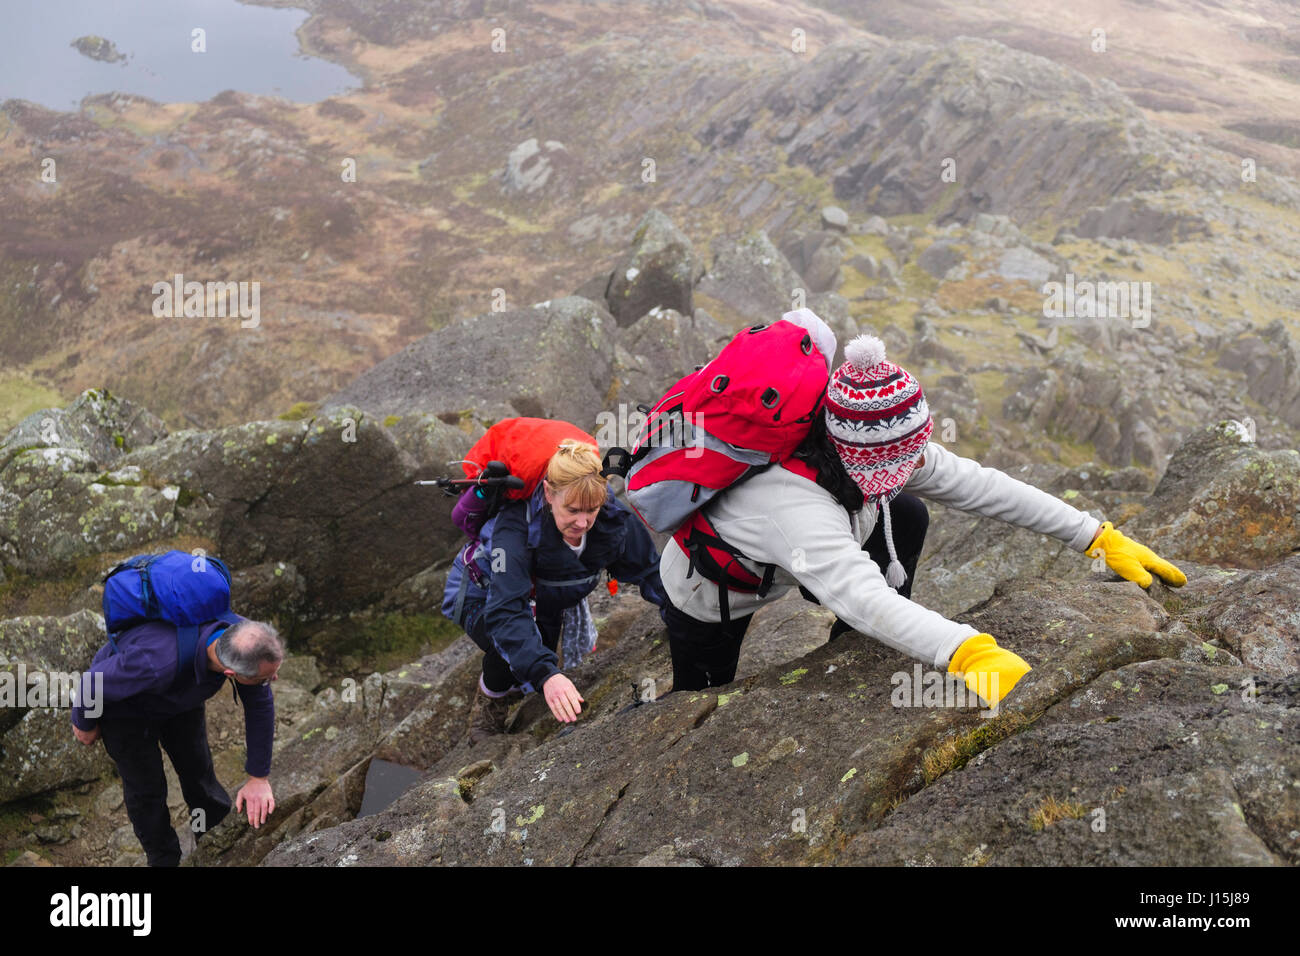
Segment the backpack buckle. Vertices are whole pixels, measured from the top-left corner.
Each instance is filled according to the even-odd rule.
[[[617,475],[625,479],[634,461],[634,456],[623,448],[615,446],[610,448],[606,453],[602,462],[602,467],[600,473],[602,477],[608,477],[612,475]]]

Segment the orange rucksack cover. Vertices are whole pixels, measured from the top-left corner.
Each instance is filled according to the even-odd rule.
[[[525,488],[507,490],[507,496],[515,500],[528,498],[544,476],[549,461],[563,440],[572,438],[597,447],[596,439],[567,421],[520,417],[502,420],[490,427],[468,452],[462,466],[466,477],[473,478],[492,460],[501,461],[509,468],[510,473],[524,480]]]

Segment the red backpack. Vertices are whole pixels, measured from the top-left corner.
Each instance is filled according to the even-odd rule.
[[[805,328],[784,320],[743,330],[710,362],[675,383],[651,410],[630,453],[630,468],[627,472],[627,499],[647,526],[662,533],[670,532],[691,561],[688,577],[696,570],[719,585],[722,621],[729,621],[727,590],[766,595],[776,569],[769,564],[760,579],[737,561],[741,555],[718,535],[704,509],[718,494],[774,464],[784,463],[794,472],[815,479],[803,462],[787,461],[806,436],[824,400],[829,379],[827,363]]]
[[[529,498],[544,475],[551,458],[562,441],[571,438],[595,446],[597,440],[573,424],[560,420],[520,417],[501,420],[490,427],[471,448],[461,463],[465,476],[470,479],[477,478],[485,469],[488,462],[497,461],[504,463],[511,474],[523,479],[523,488],[506,490],[506,497],[516,501]]]
[[[460,495],[451,517],[469,540],[460,553],[467,574],[480,586],[484,588],[486,579],[475,562],[481,544],[479,536],[484,525],[510,500],[530,500],[544,476],[551,458],[562,441],[571,438],[596,447],[596,440],[573,424],[560,420],[519,417],[498,421],[472,446],[461,463],[465,479],[442,478],[430,483],[443,487],[447,493]]]

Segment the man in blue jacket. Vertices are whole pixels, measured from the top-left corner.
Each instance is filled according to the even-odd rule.
[[[178,866],[182,852],[167,809],[167,787],[159,747],[166,751],[178,776],[197,839],[224,818],[232,806],[229,796],[215,776],[206,730],[205,703],[229,679],[244,707],[248,780],[235,795],[236,812],[246,808],[250,825],[258,828],[275,808],[269,777],[275,720],[272,690],[285,649],[273,625],[244,619],[233,625],[215,621],[201,628],[192,663],[178,672],[179,649],[175,625],[153,620],[127,630],[116,639],[116,654],[106,645],[95,655],[71,712],[76,738],[88,747],[101,738],[120,772],[127,812],[150,866]],[[82,700],[102,701],[102,713],[98,720],[87,717]],[[97,698],[88,692],[95,675],[103,675]]]

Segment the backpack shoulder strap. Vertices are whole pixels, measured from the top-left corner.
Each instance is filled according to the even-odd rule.
[[[199,651],[200,633],[203,625],[177,626],[177,669],[173,679],[173,686],[180,683],[186,667],[191,666]],[[224,612],[215,619],[225,624],[227,628],[220,628],[215,633],[219,633],[229,627],[242,621],[242,617],[232,612]]]
[[[173,685],[180,683],[186,667],[192,665],[196,655],[200,631],[200,625],[176,626],[177,646],[177,668],[173,678]]]
[[[696,512],[672,537],[688,557],[687,579],[698,570],[704,578],[718,586],[721,623],[726,627],[730,622],[729,590],[756,594],[761,598],[766,596],[774,581],[777,565],[771,563],[754,561],[721,537],[709,517],[708,504]],[[738,561],[742,558],[752,561],[761,569],[761,577],[754,575]]]
[[[543,485],[539,482],[532,495],[528,498],[525,513],[527,532],[527,540],[529,548],[536,548],[540,545],[541,531],[541,524],[540,519],[546,508],[544,489]]]

